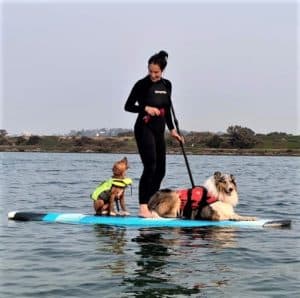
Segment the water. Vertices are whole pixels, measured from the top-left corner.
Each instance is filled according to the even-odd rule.
[[[123,156],[110,154],[2,153],[0,173],[1,192],[0,215],[0,297],[207,297],[300,297],[299,214],[299,202],[300,178],[299,172],[300,158],[293,157],[189,156],[196,183],[200,184],[216,170],[232,173],[236,176],[241,200],[237,212],[266,218],[288,218],[294,221],[291,229],[168,229],[154,228],[142,229],[62,224],[51,224],[40,222],[21,222],[7,221],[7,212],[12,210],[77,212],[92,213],[92,203],[88,196],[98,182],[110,176],[112,163]],[[167,156],[167,173],[163,187],[189,187],[189,181],[182,156]],[[132,214],[137,214],[137,185],[142,170],[138,155],[128,155],[130,166],[128,174],[134,181],[132,197],[127,191],[127,203]]]

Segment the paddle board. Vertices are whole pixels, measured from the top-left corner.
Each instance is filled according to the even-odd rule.
[[[285,220],[259,219],[255,221],[219,221],[197,220],[189,220],[169,218],[144,218],[133,216],[103,216],[89,215],[77,213],[49,213],[21,212],[13,211],[8,213],[8,218],[12,220],[23,221],[38,221],[62,223],[81,224],[92,224],[107,225],[127,227],[168,227],[172,228],[179,227],[185,228],[198,227],[229,227],[250,228],[273,227],[286,227],[291,225],[291,220]]]

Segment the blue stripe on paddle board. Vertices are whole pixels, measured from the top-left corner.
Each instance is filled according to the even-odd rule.
[[[49,213],[45,215],[42,219],[42,221],[53,222],[55,222],[56,218],[58,217],[59,213]]]
[[[78,213],[50,213],[46,214],[30,212],[9,212],[8,217],[9,219],[20,220],[41,220],[47,222],[72,223],[75,224],[97,224],[128,227],[179,227],[183,228],[196,227],[234,227],[255,228],[259,228],[265,226],[289,226],[292,222],[289,220],[275,220],[261,219],[254,221],[217,221],[195,220],[169,219],[165,218],[157,219],[144,218],[132,216],[120,217],[122,216],[102,216],[86,215]]]
[[[48,213],[43,219],[43,221],[52,222],[68,223],[81,224],[92,224],[113,225],[118,226],[151,227],[207,227],[211,226],[220,227],[261,227],[269,220],[245,221],[216,221],[194,220],[166,219],[159,219],[143,218],[131,216],[124,217],[102,216],[95,216],[79,214],[68,214]]]

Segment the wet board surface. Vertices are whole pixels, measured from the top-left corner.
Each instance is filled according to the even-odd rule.
[[[231,227],[250,228],[273,227],[287,227],[291,225],[291,220],[259,219],[255,221],[217,221],[197,220],[171,219],[164,218],[158,219],[144,218],[133,216],[99,216],[76,213],[49,213],[21,212],[13,211],[8,213],[8,217],[10,220],[25,221],[38,221],[58,223],[83,224],[92,224],[105,225],[129,227],[180,227],[184,228],[195,227]]]

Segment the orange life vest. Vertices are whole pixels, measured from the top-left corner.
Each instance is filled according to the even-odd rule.
[[[202,186],[196,186],[196,187],[189,189],[181,189],[176,191],[181,201],[181,206],[180,208],[181,212],[181,216],[185,218],[196,218],[196,219],[200,217],[200,213],[203,207],[207,205],[211,204],[219,200],[215,197],[209,194],[208,193],[206,188]]]

